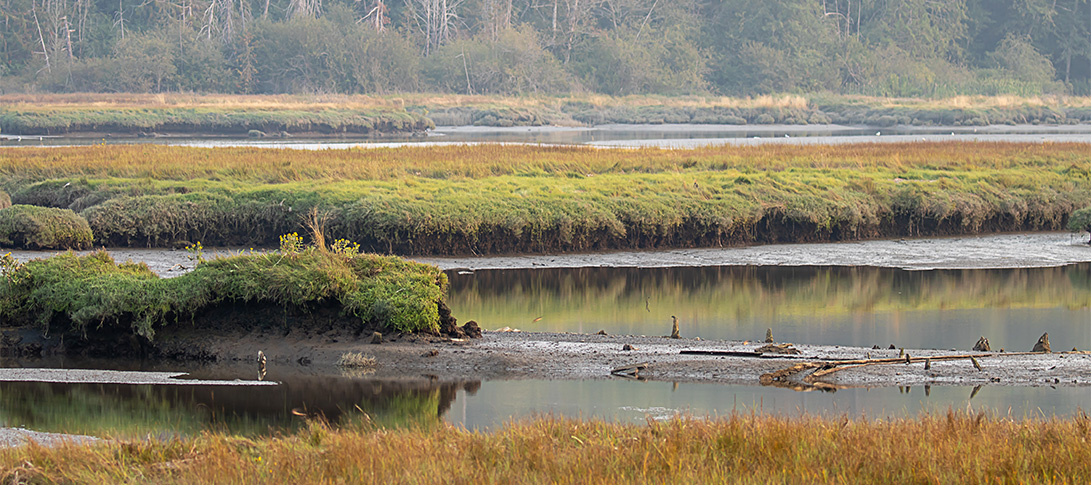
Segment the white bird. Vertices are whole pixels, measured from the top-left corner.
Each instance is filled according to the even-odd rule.
[[[879,132],[878,130],[875,135],[876,136],[880,136],[881,134],[880,130]]]
[[[787,138],[790,138],[790,135],[788,134],[783,135]]]

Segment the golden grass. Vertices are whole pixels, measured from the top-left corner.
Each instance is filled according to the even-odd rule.
[[[1065,419],[1016,421],[988,416],[950,412],[946,415],[924,415],[915,419],[878,420],[740,415],[710,420],[681,419],[643,424],[618,424],[547,417],[513,423],[497,431],[482,433],[442,426],[395,429],[333,430],[317,423],[291,436],[253,440],[213,434],[182,440],[45,447],[36,445],[0,451],[0,478],[6,483],[421,483],[1084,483],[1091,479],[1091,420],[1084,414]]]
[[[294,109],[292,110],[402,108],[398,101],[384,98],[362,95],[208,95],[186,94],[133,94],[80,93],[76,94],[10,94],[0,96],[0,105],[21,110],[128,108],[211,108],[234,109]]]
[[[752,97],[632,95],[619,97],[597,94],[502,96],[448,94],[444,93],[405,93],[379,96],[330,94],[300,95],[239,95],[176,93],[154,94],[120,93],[74,93],[70,94],[0,94],[0,105],[21,110],[70,108],[210,108],[233,109],[355,109],[400,108],[413,105],[424,106],[433,109],[472,106],[500,106],[514,108],[557,107],[568,102],[586,103],[603,107],[618,106],[641,107],[646,106],[716,108],[778,108],[809,109],[815,97],[829,101],[887,108],[893,107],[967,109],[998,108],[1028,106],[1091,107],[1091,97],[1065,96],[959,96],[938,99],[918,98],[887,98],[858,95],[809,95],[781,94]]]
[[[915,169],[969,171],[981,169],[1007,169],[1056,170],[1091,163],[1091,155],[1084,144],[981,143],[976,142],[918,143],[811,146],[771,145],[751,147],[709,147],[686,150],[669,150],[652,148],[607,151],[583,147],[515,146],[488,145],[303,151],[254,148],[199,148],[144,145],[47,148],[30,147],[0,150],[0,178],[35,180],[64,177],[123,178],[166,180],[212,179],[250,183],[273,183],[309,180],[387,180],[407,177],[446,178],[481,178],[501,175],[570,174],[582,176],[609,173],[622,174],[740,170],[780,171],[795,169],[821,171],[832,169],[902,171]]]

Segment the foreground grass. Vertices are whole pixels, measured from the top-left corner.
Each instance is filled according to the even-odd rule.
[[[1085,414],[1066,419],[1020,421],[953,413],[901,420],[857,420],[804,417],[736,416],[708,421],[685,419],[641,425],[545,418],[513,423],[493,433],[475,433],[439,425],[405,429],[332,430],[317,423],[291,436],[253,440],[213,434],[178,441],[117,443],[49,448],[35,445],[0,451],[0,477],[5,481],[101,483],[136,482],[177,483],[384,483],[395,482],[422,483],[687,483],[720,482],[755,483],[784,482],[863,483],[1084,483],[1091,478],[1091,424]]]
[[[524,252],[723,245],[756,242],[841,240],[882,236],[961,234],[987,231],[1061,229],[1070,213],[1091,203],[1091,154],[1079,144],[955,143],[912,143],[839,146],[712,147],[689,150],[601,150],[574,147],[486,146],[411,147],[393,149],[308,151],[137,146],[107,146],[0,150],[0,187],[9,192],[14,203],[69,208],[87,219],[99,245],[182,246],[190,243],[274,245],[277,236],[300,228],[300,214],[315,208],[329,215],[331,235],[356,241],[367,251],[426,254]]]
[[[20,264],[7,257],[0,261],[0,320],[6,326],[35,325],[47,329],[59,323],[61,332],[75,329],[83,333],[129,326],[134,334],[151,338],[159,327],[190,319],[194,315],[220,304],[257,304],[277,308],[308,308],[332,304],[339,305],[343,313],[356,319],[357,328],[390,328],[405,332],[439,330],[438,304],[446,293],[447,277],[432,266],[371,254],[349,255],[311,248],[288,251],[244,254],[205,261],[190,273],[171,279],[158,278],[144,263],[116,263],[104,250],[83,256],[68,253]]]

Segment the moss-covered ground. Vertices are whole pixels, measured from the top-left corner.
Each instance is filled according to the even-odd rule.
[[[68,253],[20,264],[9,256],[4,257],[0,282],[0,321],[5,326],[38,326],[55,331],[84,333],[131,329],[134,334],[150,339],[162,327],[190,322],[192,317],[213,306],[228,303],[304,308],[333,304],[357,322],[355,329],[376,328],[410,332],[436,332],[439,328],[438,306],[446,294],[447,278],[437,268],[388,256],[323,250],[294,243],[279,251],[246,253],[201,262],[191,273],[164,280],[153,273],[142,263],[116,263],[104,250],[84,256]]]

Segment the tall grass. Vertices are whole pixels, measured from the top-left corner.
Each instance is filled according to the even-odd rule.
[[[678,151],[651,149],[608,151],[571,147],[464,146],[308,152],[253,149],[210,149],[152,146],[6,150],[0,153],[0,186],[9,190],[17,203],[73,208],[88,220],[100,244],[173,245],[188,243],[272,244],[278,235],[299,229],[302,215],[317,207],[328,213],[331,237],[358,241],[364,250],[407,253],[481,253],[723,245],[753,242],[840,240],[882,236],[978,233],[983,231],[1061,229],[1072,211],[1091,204],[1091,157],[1080,144],[913,143],[826,147],[720,147]]]
[[[353,482],[358,483],[703,483],[1085,483],[1091,476],[1091,423],[1084,413],[1072,418],[1018,421],[991,416],[950,412],[946,415],[930,414],[914,419],[863,419],[745,415],[709,420],[682,419],[644,424],[614,424],[547,417],[512,423],[493,433],[478,433],[447,427],[387,429],[334,430],[317,423],[291,436],[254,440],[211,434],[192,439],[46,447],[36,445],[0,451],[0,477],[6,481],[71,482],[241,483],[246,482],[307,483]]]

